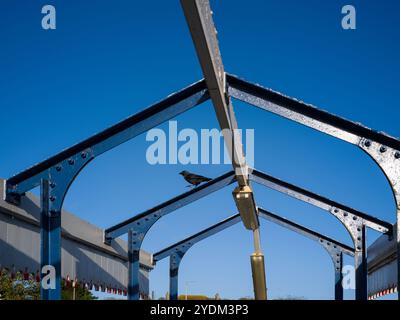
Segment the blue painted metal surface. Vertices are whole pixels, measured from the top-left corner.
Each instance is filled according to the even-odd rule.
[[[165,99],[134,115],[83,141],[18,174],[13,176],[6,181],[6,196],[8,201],[18,201],[18,197],[37,186],[39,186],[41,179],[48,179],[48,171],[65,162],[72,158],[77,158],[88,152],[91,153],[92,157],[96,157],[103,153],[172,118],[206,101],[209,97],[204,80],[202,80],[182,90],[169,96]]]
[[[46,269],[42,268],[49,266],[55,268],[55,279],[49,279],[50,283],[55,281],[55,287],[51,287],[45,288],[41,285],[41,300],[57,300],[61,299],[61,216],[60,211],[54,211],[51,207],[49,199],[49,190],[50,188],[48,180],[42,180],[41,189],[41,268],[41,272]],[[47,274],[41,274],[42,279]]]
[[[235,178],[234,172],[231,171],[183,194],[182,194],[136,216],[106,230],[105,231],[105,241],[109,242],[116,237],[128,233],[129,237],[129,255],[128,272],[129,276],[128,283],[128,299],[133,300],[139,299],[139,293],[138,289],[139,281],[139,254],[142,243],[146,234],[151,227],[158,219],[167,214],[218,190],[234,182]]]
[[[303,226],[297,224],[261,208],[259,208],[259,214],[261,217],[300,234],[320,243],[328,252],[333,262],[335,279],[334,285],[335,291],[335,300],[343,300],[342,278],[343,254],[354,256],[354,249],[335,240],[318,233]],[[170,267],[169,271],[170,277],[169,281],[170,285],[170,299],[175,301],[178,297],[178,281],[179,267],[182,260],[187,251],[195,244],[202,240],[207,238],[228,228],[239,222],[241,219],[238,213],[179,242],[172,245],[154,254],[153,257],[155,263],[167,257],[170,257]]]
[[[231,184],[235,181],[235,175],[233,171],[231,171],[208,182],[198,187],[194,188],[189,191],[171,199],[157,206],[120,223],[105,230],[105,241],[108,242],[115,238],[127,233],[130,229],[134,229],[138,231],[146,231],[161,217],[189,204],[214,192],[219,190],[224,187]]]
[[[61,213],[63,201],[70,186],[83,167],[97,156],[174,117],[186,111],[208,99],[208,93],[204,81],[200,81],[141,112],[66,150],[6,180],[6,187],[5,194],[6,200],[18,204],[22,195],[37,186],[41,185],[41,201],[42,205],[41,222],[41,266],[54,266],[56,274],[56,287],[52,289],[41,289],[41,295],[44,300],[50,299],[55,300],[61,298]]]

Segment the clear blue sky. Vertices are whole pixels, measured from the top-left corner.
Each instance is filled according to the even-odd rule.
[[[199,79],[202,75],[179,1],[40,1],[2,0],[0,7],[0,105],[1,109],[0,144],[0,176],[6,178],[109,126]],[[334,113],[400,137],[398,100],[400,65],[399,31],[398,22],[400,5],[398,1],[349,1],[286,0],[211,1],[226,71],[308,102]],[[239,127],[255,129],[255,166],[261,170],[391,222],[395,219],[394,203],[388,183],[373,161],[353,146],[234,100]],[[229,170],[228,165],[201,165],[184,167],[180,165],[151,166],[146,162],[145,152],[149,144],[142,135],[98,158],[80,174],[68,194],[63,207],[100,227],[108,227],[187,190],[178,172],[185,169],[215,177]],[[333,268],[329,256],[318,244],[274,225],[262,221],[262,244],[266,259],[267,280],[270,297],[301,296],[310,299],[330,299],[333,295]],[[249,258],[252,251],[252,236],[241,224],[198,244],[184,257],[180,272],[180,291],[185,292],[185,281],[190,281],[189,292],[233,298],[253,295]],[[229,187],[163,218],[149,231],[142,247],[149,252],[155,252],[236,212]],[[350,238],[341,225],[327,213],[255,185],[255,195],[259,205],[349,244]],[[214,128],[218,126],[211,104],[207,103],[177,118],[179,128]],[[160,297],[168,290],[168,261],[162,261],[151,274],[151,289]],[[52,3],[57,8],[57,29],[51,32],[41,29],[41,6]],[[344,31],[341,27],[341,6],[352,3],[357,9],[357,31]],[[378,235],[369,230],[367,239],[372,242]],[[345,297],[354,297],[350,290]]]

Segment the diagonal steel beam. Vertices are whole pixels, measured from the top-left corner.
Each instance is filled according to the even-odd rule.
[[[343,294],[342,281],[343,253],[354,257],[354,249],[337,241],[312,230],[263,209],[259,207],[259,215],[263,218],[288,229],[298,233],[317,242],[325,248],[333,261],[335,274],[335,300],[343,300]],[[153,259],[154,263],[168,257],[170,258],[170,300],[177,300],[178,296],[178,274],[180,264],[184,256],[191,247],[197,243],[236,224],[240,221],[240,214],[236,214],[191,236],[168,247],[154,254]]]
[[[219,190],[235,181],[235,173],[232,171],[216,178],[211,181],[189,191],[171,199],[159,205],[118,224],[111,227],[105,230],[105,241],[108,242],[115,238],[127,233],[132,227],[138,228],[138,226],[145,229],[153,224],[161,217],[171,212],[187,205],[214,192]]]
[[[367,291],[367,280],[366,237],[366,228],[367,226],[381,232],[393,235],[393,229],[391,224],[348,207],[318,195],[311,192],[275,178],[256,170],[251,173],[250,179],[255,182],[315,206],[327,211],[336,217],[346,229],[350,235],[353,241],[355,249],[356,288],[356,300],[367,300],[368,296]]]
[[[343,278],[343,253],[354,257],[355,253],[355,250],[348,246],[314,231],[296,223],[260,208],[259,209],[259,214],[260,216],[281,226],[298,233],[313,240],[318,242],[327,251],[331,258],[334,266],[334,294],[335,300],[343,300],[343,288],[342,284]]]
[[[185,15],[200,63],[210,96],[213,103],[217,118],[224,137],[225,144],[229,152],[239,186],[233,193],[236,205],[241,215],[244,226],[248,229],[253,231],[255,252],[251,257],[254,290],[256,299],[267,299],[266,291],[264,259],[261,249],[259,235],[259,224],[256,206],[254,196],[248,181],[248,167],[245,160],[241,138],[233,108],[226,84],[226,77],[218,43],[217,34],[213,20],[209,0],[181,0],[181,4]]]
[[[234,132],[238,128],[230,97],[227,92],[224,68],[220,52],[215,26],[213,21],[211,8],[208,0],[181,0],[181,4],[186,18],[195,47],[214,108],[222,131],[224,136],[226,146],[231,156],[232,163],[237,174],[238,183],[242,186],[247,185],[247,168],[244,162],[243,153],[243,149],[240,141]]]
[[[343,118],[335,115],[311,105],[259,85],[251,83],[231,74],[227,74],[228,91],[231,96],[237,99],[262,109],[322,132],[353,144],[358,145],[361,138],[368,139],[395,149],[400,150],[400,140],[383,133],[375,131],[358,123]]]
[[[396,205],[396,225],[400,226],[400,140],[384,133],[375,131],[360,124],[347,120],[305,103],[269,89],[248,82],[232,75],[227,75],[228,89],[230,95],[238,99],[258,107],[332,136],[355,145],[356,145],[369,155],[380,168],[385,175],[391,187]],[[397,244],[397,287],[400,288],[400,227],[396,229],[395,239]],[[398,290],[398,299],[400,299],[400,290]]]
[[[284,181],[260,171],[254,169],[250,176],[250,180],[274,190],[315,206],[332,213],[336,216],[341,213],[352,220],[356,221],[359,218],[365,221],[365,224],[369,227],[375,230],[383,233],[392,234],[393,230],[392,224],[374,217],[322,196]],[[352,218],[356,216],[356,219]]]
[[[335,246],[341,250],[347,255],[354,256],[354,249],[338,241],[321,234],[315,231],[293,222],[287,219],[277,215],[260,207],[259,208],[259,215],[263,218],[297,233],[320,243],[321,239],[326,242],[330,245]]]
[[[18,201],[19,196],[32,189],[40,184],[41,179],[48,179],[49,171],[62,166],[73,158],[93,158],[125,142],[150,129],[192,108],[208,99],[209,97],[206,86],[205,81],[201,80],[180,91],[169,96],[165,99],[134,115],[85,140],[37,164],[22,172],[7,179],[5,194],[7,200],[12,201]]]
[[[188,250],[192,246],[198,242],[205,239],[230,227],[241,221],[240,214],[236,214],[232,216],[199,232],[160,251],[154,254],[153,257],[154,262],[159,261],[169,256],[173,253],[177,251],[184,252]]]

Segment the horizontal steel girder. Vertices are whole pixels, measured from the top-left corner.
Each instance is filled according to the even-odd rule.
[[[113,148],[182,113],[209,99],[208,91],[204,79],[180,91],[169,96],[165,99],[134,115],[85,140],[49,158],[6,180],[6,194],[21,195],[39,185],[42,178],[48,179],[48,171],[57,166],[75,157],[89,157],[93,158]]]
[[[146,229],[148,225],[152,225],[158,219],[163,216],[187,205],[216,191],[232,183],[236,180],[234,172],[231,171],[204,184],[169,200],[157,206],[116,225],[105,230],[105,241],[108,242],[112,239],[124,234],[134,227],[137,229]]]

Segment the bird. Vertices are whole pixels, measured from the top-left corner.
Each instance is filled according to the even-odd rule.
[[[189,172],[185,170],[183,171],[182,171],[178,174],[182,175],[185,180],[190,183],[190,185],[186,187],[197,187],[200,183],[211,181],[212,179],[199,175],[192,173]]]

